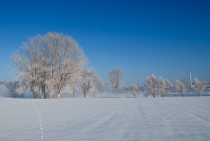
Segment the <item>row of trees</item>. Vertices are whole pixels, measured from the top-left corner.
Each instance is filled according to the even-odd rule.
[[[164,97],[172,91],[170,90],[176,89],[184,98],[186,90],[189,86],[185,84],[181,81],[180,80],[176,80],[176,84],[175,85],[173,84],[168,80],[161,77],[157,78],[153,73],[152,75],[147,77],[145,81],[145,86],[148,93],[150,93],[153,97],[157,97],[159,95],[162,97]],[[122,72],[119,68],[111,70],[108,74],[111,86],[116,92],[117,95],[119,89],[123,86],[123,74]],[[205,88],[205,82],[203,81],[199,81],[198,78],[194,78],[194,84],[192,87],[199,95],[200,96],[201,96]],[[135,84],[131,84],[129,87],[130,95],[131,93],[134,97],[138,97],[140,91],[139,87]],[[145,93],[145,97],[147,96]]]
[[[186,87],[189,87],[183,81],[177,80],[175,85],[174,85],[168,80],[161,77],[158,78],[153,75],[148,77],[147,77],[145,85],[147,87],[141,87],[135,84],[131,84],[128,86],[123,86],[123,75],[120,69],[115,69],[109,72],[110,78],[111,83],[110,83],[113,90],[115,89],[116,95],[120,88],[120,92],[128,92],[136,98],[137,97],[143,92],[144,96],[147,97],[149,93],[150,94],[154,97],[159,96],[164,97],[172,91],[174,92],[176,89],[184,98],[186,90]],[[81,84],[77,81],[71,85],[69,85],[65,87],[65,91],[72,93],[74,99],[74,94],[76,90],[79,90],[83,92],[85,97],[88,92],[92,92],[92,97],[97,97],[98,93],[98,90],[102,91],[109,87],[103,85],[103,83],[101,79],[96,77],[98,77],[99,76],[94,74],[95,72],[88,69],[87,69],[83,71],[81,75],[84,77],[81,77],[83,80],[79,82],[85,82]],[[9,96],[15,98],[22,98],[23,96],[24,95],[19,95],[18,90],[21,84],[17,81],[13,82],[9,82],[4,84],[10,91]],[[205,88],[205,82],[201,82],[196,78],[194,78],[193,86],[192,88],[201,96]],[[116,85],[116,84],[120,84],[121,85]],[[85,80],[83,79],[86,78]],[[116,82],[118,83],[113,83]]]
[[[14,95],[11,97],[16,97],[17,93],[21,93],[27,90],[31,92],[33,100],[35,98],[35,94],[39,93],[41,99],[49,98],[51,99],[55,94],[59,100],[65,87],[74,97],[74,95],[76,90],[81,90],[86,98],[87,93],[91,92],[95,98],[99,91],[99,90],[103,88],[104,84],[101,78],[92,70],[87,67],[87,60],[82,49],[81,49],[76,41],[71,37],[56,33],[49,33],[43,36],[39,35],[28,39],[28,41],[23,43],[21,49],[12,55],[12,59],[19,69],[18,77],[18,81],[16,82],[7,83],[6,85]],[[161,95],[161,98],[165,96],[169,93],[171,89],[175,87],[180,93],[183,97],[186,87],[183,82],[177,80],[175,86],[168,80],[161,77],[158,78],[154,75],[147,77],[145,81],[145,85],[149,93],[154,97]],[[117,95],[119,89],[123,86],[123,72],[118,68],[111,70],[108,74],[111,86],[114,90]],[[194,88],[199,94],[201,96],[205,87],[205,83],[199,81],[196,77],[194,80]],[[134,97],[138,97],[140,91],[139,87],[135,84],[131,84],[129,87],[131,93]]]
[[[168,92],[169,93],[174,87],[183,97],[185,96],[184,94],[186,91],[187,87],[191,87],[192,86],[185,85],[182,81],[178,80],[176,80],[176,84],[174,86],[169,80],[165,79],[165,80],[161,77],[157,78],[156,76],[152,74],[152,75],[147,77],[145,83],[146,86],[149,93],[154,97],[158,96],[159,93],[161,96],[162,97],[166,96]],[[200,96],[201,96],[205,88],[205,82],[203,81],[199,81],[198,78],[194,78],[194,85],[192,87],[199,95]]]
[[[84,93],[84,97],[86,97],[87,92],[97,93],[100,86],[103,85],[103,82],[99,76],[93,71],[87,67],[87,61],[85,56],[82,50],[77,43],[72,37],[66,36],[62,34],[53,33],[49,33],[43,36],[39,35],[28,39],[28,41],[23,43],[22,48],[12,55],[12,59],[20,70],[20,73],[18,73],[18,79],[19,85],[18,92],[21,93],[26,90],[29,90],[32,94],[32,98],[35,99],[35,93],[38,92],[41,99],[47,98],[46,92],[47,90],[50,100],[53,95],[57,95],[57,98],[60,99],[64,88],[67,87],[74,97],[75,90],[80,89]]]

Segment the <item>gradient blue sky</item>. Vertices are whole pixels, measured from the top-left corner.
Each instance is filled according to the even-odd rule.
[[[145,1],[129,0],[87,0],[89,1],[71,0],[67,1],[61,0],[38,0],[34,1],[30,0],[19,0],[15,1],[7,0],[0,0],[0,81],[8,81],[13,79],[8,65],[13,66],[10,60],[12,53],[19,49],[23,41],[27,41],[27,37],[35,36],[38,34],[44,35],[48,32],[56,32],[66,34],[71,36],[78,42],[88,58],[90,67],[98,73],[105,82],[108,82],[108,72],[112,69],[119,67],[123,70],[125,84],[136,83],[142,85],[148,75],[154,74],[157,76],[161,76],[173,82],[177,79],[187,79],[191,70],[193,76],[205,81],[210,82],[210,1],[194,0],[149,0]]]

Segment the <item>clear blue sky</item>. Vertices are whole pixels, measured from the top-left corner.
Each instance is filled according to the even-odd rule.
[[[34,0],[19,0],[15,1],[7,0],[0,0],[0,81],[8,81],[13,79],[10,69],[7,66],[12,64],[10,60],[12,53],[19,49],[23,41],[27,41],[27,37],[35,36],[38,34],[44,35],[48,32],[56,32],[70,35],[78,42],[88,58],[90,67],[98,73],[105,82],[108,82],[108,73],[110,70],[118,67],[122,69],[124,76],[125,84],[136,83],[142,85],[146,77],[152,74],[168,79],[173,82],[177,79],[187,79],[191,70],[193,76],[210,83],[210,0],[157,0],[129,0],[125,1],[121,0],[90,0],[86,1],[74,0],[49,0]]]

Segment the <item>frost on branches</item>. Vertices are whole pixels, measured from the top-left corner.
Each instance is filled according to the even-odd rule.
[[[165,93],[166,85],[165,80],[161,77],[159,77],[158,82],[158,90],[161,95],[161,97],[165,97]]]
[[[172,88],[175,86],[169,81],[170,80],[165,79],[166,88],[165,92],[165,96],[167,96],[167,93],[170,93]]]
[[[82,50],[77,43],[72,37],[66,36],[62,34],[53,33],[49,33],[43,36],[39,35],[28,39],[28,42],[23,43],[22,48],[12,56],[12,59],[18,67],[20,71],[19,80],[21,83],[26,85],[26,89],[30,90],[32,94],[32,98],[35,98],[34,94],[36,90],[40,93],[40,98],[46,98],[46,87],[49,94],[50,99],[54,93],[57,95],[57,98],[61,98],[61,95],[64,87],[72,84],[76,80],[76,76],[80,75],[81,72],[86,63],[85,55]]]
[[[122,87],[123,85],[123,75],[122,71],[118,68],[116,69],[111,70],[108,74],[110,83],[112,88],[115,89],[117,95],[118,92],[118,89]]]
[[[182,81],[178,80],[176,80],[176,88],[180,93],[182,96],[182,97],[186,96],[184,94],[186,90],[186,86],[185,85]]]
[[[147,77],[145,81],[145,84],[147,88],[147,90],[153,97],[153,98],[157,95],[158,89],[158,81],[157,77],[153,74],[152,75]]]
[[[205,82],[203,81],[199,81],[198,78],[194,78],[194,88],[199,95],[200,96],[201,96],[205,88]]]
[[[173,85],[169,80],[165,79],[165,80],[161,77],[157,78],[153,73],[152,75],[147,77],[145,81],[145,84],[147,88],[147,91],[154,97],[158,96],[160,93],[161,97],[165,97],[167,92],[168,93],[169,93],[171,89],[173,86]]]
[[[138,86],[135,84],[131,84],[130,87],[130,91],[131,95],[133,95],[136,99],[138,97],[139,91]]]
[[[81,73],[80,88],[84,95],[84,98],[86,98],[86,94],[89,92],[93,94],[92,95],[93,97],[97,97],[97,95],[99,91],[98,91],[101,86],[104,86],[104,84],[101,78],[93,71],[87,68],[85,68]]]

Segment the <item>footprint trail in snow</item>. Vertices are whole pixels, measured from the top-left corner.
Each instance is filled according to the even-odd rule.
[[[41,115],[38,109],[34,104],[34,102],[32,102],[33,107],[35,108],[39,116],[39,123],[41,136],[41,141],[43,138],[43,133],[44,135],[42,125],[42,120]]]

